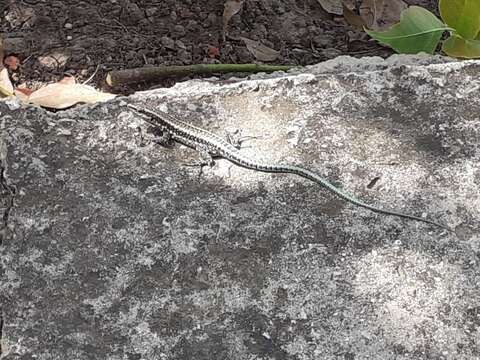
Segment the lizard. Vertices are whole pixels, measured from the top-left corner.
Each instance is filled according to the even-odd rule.
[[[317,174],[310,170],[294,165],[272,164],[268,164],[256,161],[248,158],[241,153],[238,147],[221,137],[204,129],[194,126],[181,120],[176,117],[157,109],[155,111],[142,107],[127,103],[127,107],[142,115],[144,120],[160,131],[162,135],[161,142],[165,144],[171,144],[175,142],[181,143],[200,152],[204,156],[208,156],[211,164],[213,162],[212,157],[218,157],[223,158],[241,167],[262,172],[271,173],[283,173],[294,174],[314,182],[320,185],[327,190],[342,199],[352,204],[369,210],[373,212],[385,215],[389,215],[422,222],[442,228],[452,232],[453,230],[444,225],[429,219],[392,210],[385,209],[368,204],[345,192]]]

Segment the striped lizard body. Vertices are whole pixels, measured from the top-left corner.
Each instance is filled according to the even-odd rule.
[[[199,151],[206,152],[211,156],[216,156],[224,158],[235,164],[245,168],[268,173],[285,173],[294,174],[312,181],[320,185],[332,193],[344,200],[352,204],[380,214],[394,216],[422,222],[440,227],[449,231],[453,231],[450,228],[437,222],[421,217],[390,210],[383,209],[366,203],[360,200],[338,188],[325,179],[321,177],[314,172],[297,166],[277,164],[268,164],[252,160],[244,156],[239,149],[221,137],[215,134],[182,121],[162,111],[157,110],[153,111],[148,109],[139,107],[131,104],[127,104],[128,107],[145,116],[143,119],[161,131],[166,140],[173,140],[184,144]]]

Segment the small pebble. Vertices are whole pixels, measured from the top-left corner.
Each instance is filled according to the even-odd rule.
[[[166,36],[164,36],[161,38],[161,42],[163,46],[169,49],[174,49],[175,47],[175,41],[172,39]]]
[[[180,36],[184,36],[186,33],[186,31],[183,25],[178,24],[174,26],[173,30],[176,35]]]
[[[186,47],[185,45],[182,41],[179,40],[175,41],[176,48],[177,47],[181,49],[184,49],[185,51]]]

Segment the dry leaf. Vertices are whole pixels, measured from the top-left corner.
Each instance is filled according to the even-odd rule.
[[[17,70],[18,68],[19,62],[18,57],[17,57],[13,55],[10,55],[6,57],[4,61],[4,65],[8,67],[11,70]]]
[[[114,94],[100,92],[90,86],[82,84],[70,84],[54,83],[56,84],[51,84],[37,90],[29,96],[28,101],[31,103],[49,108],[62,109],[69,107],[79,102],[86,103],[93,103],[107,101],[115,97]]]
[[[224,7],[223,18],[223,36],[224,38],[228,27],[228,23],[232,17],[240,11],[243,5],[244,1],[242,0],[230,0],[225,3]]]
[[[28,97],[34,92],[31,89],[26,87],[26,84],[22,83],[16,87],[14,91],[14,95],[22,101],[24,102],[28,102]]]
[[[211,58],[215,58],[219,56],[220,54],[220,52],[218,48],[213,46],[208,46],[207,51],[207,55]]]
[[[243,40],[247,48],[254,56],[258,60],[267,62],[276,60],[279,55],[279,51],[270,48],[256,41],[246,38],[242,37],[239,39]]]
[[[367,25],[363,18],[345,5],[343,3],[343,15],[346,21],[351,25],[358,28],[363,30],[363,28],[367,26]]]
[[[353,9],[354,7],[354,0],[317,0],[323,9],[329,13],[337,15],[342,15],[343,13],[343,4],[345,4],[349,9]]]
[[[13,86],[9,78],[8,70],[4,67],[0,72],[0,95],[5,96],[9,96],[13,95]]]
[[[367,24],[368,28],[375,30],[383,30],[400,21],[400,13],[409,6],[402,0],[390,0],[386,1],[382,0],[364,0],[359,9],[360,14]]]
[[[48,68],[51,69],[59,68],[65,66],[70,57],[70,55],[66,52],[59,51],[55,51],[47,55],[38,57],[38,59],[39,63]]]
[[[26,89],[22,89],[22,91],[18,91],[20,90],[17,88],[14,90],[14,95],[23,102],[28,102],[28,95],[30,94],[26,94],[24,90]]]
[[[33,90],[26,87],[24,86],[26,85],[21,85],[23,86],[18,86],[15,90],[15,94],[20,93],[28,97],[29,96],[34,92]]]
[[[11,1],[11,5],[7,7],[7,11],[4,16],[5,20],[9,23],[12,28],[16,28],[27,29],[32,27],[36,21],[36,17],[35,12],[33,8],[25,7],[21,5],[16,3],[15,1]]]

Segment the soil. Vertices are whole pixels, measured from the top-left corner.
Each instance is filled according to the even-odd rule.
[[[4,41],[5,55],[14,54],[20,58],[21,67],[11,75],[16,85],[26,83],[31,87],[48,82],[57,81],[67,73],[82,81],[94,75],[92,83],[100,87],[105,87],[104,81],[106,73],[111,70],[157,65],[185,65],[203,63],[249,63],[258,62],[238,37],[245,37],[257,41],[280,52],[274,64],[310,65],[342,55],[388,57],[393,51],[379,45],[345,22],[344,18],[333,16],[324,11],[317,0],[245,0],[242,10],[231,18],[227,38],[223,38],[223,22],[222,17],[225,0],[139,0],[73,1],[10,0],[0,7],[0,35]],[[436,0],[406,1],[409,5],[419,5],[436,12]],[[123,92],[147,88],[145,83],[136,86],[117,90]],[[212,47],[219,50],[218,56],[210,57]],[[164,81],[163,86],[171,84],[182,79]]]

